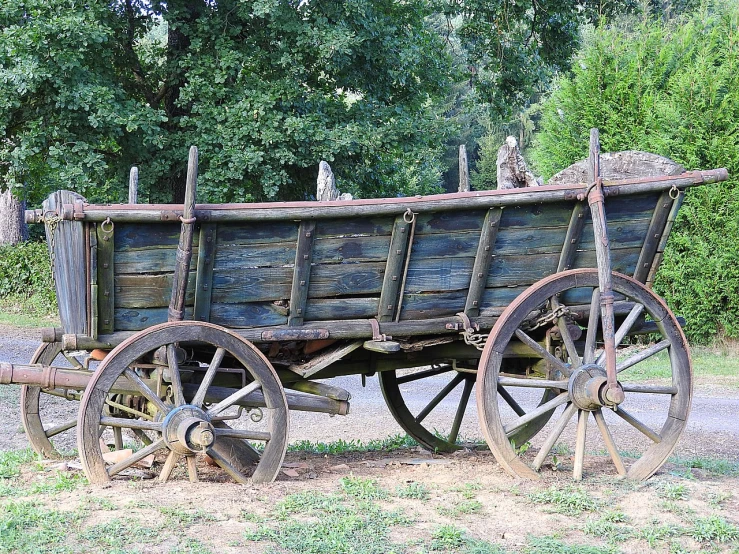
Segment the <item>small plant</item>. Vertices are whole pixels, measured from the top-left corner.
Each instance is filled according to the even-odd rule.
[[[159,508],[159,511],[166,516],[171,523],[182,525],[191,525],[196,523],[200,523],[208,521],[217,521],[217,518],[213,515],[201,509],[197,509],[193,511],[172,507],[165,506]]]
[[[562,513],[577,514],[587,511],[593,511],[597,509],[601,506],[601,502],[595,498],[589,493],[582,488],[576,488],[571,486],[561,487],[553,486],[543,491],[529,494],[528,497],[532,502],[548,504],[553,506],[553,511]]]
[[[452,518],[457,518],[463,515],[478,513],[482,510],[482,504],[476,500],[467,500],[446,506],[442,505],[437,506],[437,510],[440,515],[446,516]]]
[[[365,479],[351,475],[341,479],[341,488],[346,494],[362,500],[374,500],[387,498],[388,494],[384,489],[380,488],[375,480],[369,478]]]
[[[535,537],[531,536],[525,549],[523,550],[524,554],[614,554],[619,551],[613,546],[601,547],[586,545],[581,545],[562,542],[558,537]]]
[[[658,520],[652,520],[651,524],[641,529],[638,534],[638,537],[644,540],[649,544],[650,548],[654,548],[658,542],[680,535],[683,531],[683,529],[677,526],[668,524],[660,525]]]
[[[398,487],[396,490],[396,495],[401,498],[415,499],[424,500],[428,498],[430,494],[428,487],[421,483],[412,482],[403,487]]]
[[[682,500],[686,499],[688,495],[688,491],[685,485],[681,483],[662,483],[660,487],[656,490],[659,497],[671,500]]]
[[[739,539],[739,528],[736,526],[717,516],[709,516],[711,517],[698,518],[695,522],[690,534],[696,541],[705,543],[714,542],[723,543]]]
[[[634,531],[624,525],[619,525],[628,521],[627,516],[621,512],[615,512],[609,512],[597,519],[588,519],[584,529],[585,534],[595,536],[610,541],[622,541],[634,536]]]
[[[465,542],[463,531],[451,525],[444,525],[437,528],[432,534],[431,550],[448,550],[457,549],[462,546]]]

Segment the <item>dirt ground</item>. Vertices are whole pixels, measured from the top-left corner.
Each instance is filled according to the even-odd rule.
[[[314,552],[307,547],[289,547],[273,537],[252,540],[260,528],[285,525],[275,510],[299,492],[317,496],[340,493],[347,479],[355,479],[389,493],[375,501],[382,510],[400,510],[414,523],[390,527],[389,543],[405,545],[396,552],[495,552],[472,548],[479,539],[506,552],[576,552],[576,545],[591,545],[594,549],[580,552],[739,552],[739,438],[739,396],[735,383],[707,382],[696,384],[690,423],[675,452],[675,457],[645,484],[617,479],[607,456],[589,455],[582,484],[571,480],[572,455],[562,451],[560,467],[545,466],[540,481],[525,481],[505,474],[488,450],[463,450],[453,454],[435,454],[419,448],[325,455],[302,451],[288,453],[282,473],[274,484],[255,486],[237,485],[199,459],[202,483],[190,484],[182,467],[175,472],[175,479],[162,485],[154,480],[116,480],[106,489],[84,485],[33,498],[58,510],[77,510],[92,503],[106,508],[87,512],[82,528],[116,520],[151,522],[172,511],[210,515],[178,526],[179,538],[136,539],[124,551],[269,552],[277,547],[279,552]],[[383,439],[402,432],[388,412],[374,377],[363,390],[358,377],[342,379],[338,384],[353,393],[351,415],[333,418],[320,414],[292,414],[290,441],[335,442]],[[19,417],[17,387],[0,387],[0,453],[27,447]],[[37,330],[0,326],[0,362],[27,363],[38,342]],[[28,490],[36,482],[78,473],[74,460],[61,466],[58,461],[24,465],[14,484],[18,490]],[[438,543],[439,529],[459,529],[468,542]],[[466,417],[461,436],[475,438],[481,436],[474,417]],[[427,491],[424,499],[408,498],[397,492],[418,486]],[[202,545],[202,550],[177,550],[183,537]],[[724,535],[698,531],[700,522],[728,530]],[[552,538],[549,550],[536,547],[536,537]],[[74,414],[74,403],[65,402],[58,410]],[[578,498],[594,498],[595,504],[583,508]],[[589,445],[589,452],[599,452],[597,437]],[[619,445],[628,451],[628,435]],[[339,552],[363,552],[363,547]],[[640,417],[649,418],[647,407]],[[454,411],[455,403],[444,409]],[[564,491],[562,498],[552,492]]]

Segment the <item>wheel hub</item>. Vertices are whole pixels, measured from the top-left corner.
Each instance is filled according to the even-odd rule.
[[[184,455],[205,451],[215,443],[215,430],[206,413],[202,410],[192,405],[183,405],[172,410],[165,418],[162,423],[164,441],[170,449]]]
[[[610,399],[607,394],[608,390],[608,384],[606,370],[595,364],[587,364],[575,370],[570,377],[568,385],[568,389],[573,403],[580,409],[588,411],[593,411],[603,406],[611,406],[617,404]]]

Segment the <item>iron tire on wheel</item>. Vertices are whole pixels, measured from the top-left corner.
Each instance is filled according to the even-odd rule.
[[[613,273],[613,291],[633,302],[632,319],[628,317],[615,334],[626,335],[638,315],[644,311],[656,325],[662,340],[642,351],[618,362],[619,378],[627,399],[613,413],[652,441],[644,439],[646,445],[627,469],[605,421],[603,412],[611,412],[606,407],[584,406],[582,397],[573,391],[581,390],[574,381],[586,371],[598,378],[604,373],[603,363],[596,354],[596,338],[600,323],[597,269],[579,269],[559,273],[538,282],[527,289],[504,311],[491,332],[481,358],[477,380],[477,401],[481,427],[489,446],[502,467],[512,474],[528,478],[536,477],[544,459],[549,453],[571,418],[577,414],[578,430],[575,441],[575,462],[574,477],[578,478],[578,460],[581,470],[585,451],[585,438],[588,417],[592,412],[614,465],[619,473],[636,480],[645,480],[661,467],[673,450],[685,426],[692,395],[692,370],[687,342],[675,317],[663,301],[641,283],[624,275]],[[536,385],[509,377],[502,379],[499,374],[506,346],[512,341],[528,338],[521,328],[524,321],[553,298],[566,298],[568,291],[580,291],[592,289],[592,302],[585,348],[569,356],[570,364],[558,363],[562,373],[557,384],[558,394],[550,407],[565,406],[564,411],[554,416],[552,428],[543,430],[545,439],[537,457],[531,462],[532,452],[524,453],[513,449],[508,434],[522,419],[505,419],[500,412],[497,389],[502,381],[509,386]],[[667,385],[629,383],[629,369],[664,350],[668,351],[672,383]],[[649,400],[669,399],[661,429],[656,431],[630,413],[629,397],[636,398],[641,394],[650,395]],[[540,387],[544,388],[548,384],[542,380]]]
[[[126,425],[126,421],[102,417],[106,396],[120,377],[136,384],[136,375],[128,367],[145,355],[162,347],[175,348],[175,343],[202,343],[216,348],[216,353],[201,384],[197,385],[197,391],[186,398],[175,356],[168,356],[175,402],[166,404],[144,382],[136,385],[143,396],[158,407],[158,417],[153,422],[134,420],[127,424],[129,429],[144,428],[156,435],[153,443],[132,456],[129,465],[149,454],[162,450],[168,451],[167,461],[161,471],[160,480],[166,480],[179,459],[186,458],[191,480],[195,471],[193,455],[178,450],[168,433],[171,425],[190,425],[190,421],[200,421],[196,426],[206,431],[199,431],[204,451],[236,481],[244,483],[249,481],[246,473],[254,451],[248,440],[265,441],[264,449],[251,476],[251,482],[260,483],[273,481],[279,471],[286,452],[288,432],[288,409],[284,392],[276,373],[269,362],[256,347],[235,333],[214,324],[187,321],[160,324],[140,332],[126,340],[110,352],[88,385],[81,401],[78,430],[78,448],[85,473],[92,484],[103,484],[122,469],[120,464],[107,468],[102,456],[97,431],[100,425]],[[205,403],[206,394],[223,387],[210,387],[222,359],[227,354],[236,359],[253,379],[245,388],[229,390],[228,399],[235,395],[246,396],[260,389],[269,414],[267,432],[232,429],[216,418],[222,410],[238,402],[238,398],[229,404],[227,398],[213,406]]]

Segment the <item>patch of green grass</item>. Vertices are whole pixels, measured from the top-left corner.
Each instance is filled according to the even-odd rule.
[[[85,508],[88,509],[111,511],[116,510],[117,506],[113,502],[108,499],[96,497],[87,497],[85,500]]]
[[[638,532],[637,537],[645,541],[649,544],[650,548],[654,548],[658,542],[662,541],[681,535],[684,531],[681,527],[669,524],[660,524],[658,520],[652,520],[651,524],[643,527]]]
[[[61,554],[73,551],[67,544],[68,535],[75,533],[79,526],[82,518],[81,513],[47,509],[35,502],[9,502],[3,505],[0,511],[0,552],[10,552],[19,554],[32,553],[50,553]]]
[[[343,497],[337,494],[326,495],[326,494],[309,491],[289,495],[277,503],[275,510],[276,516],[280,519],[285,519],[288,515],[297,514],[311,515],[317,512],[325,512],[330,513],[342,509],[342,503]]]
[[[91,547],[95,547],[110,553],[128,554],[140,551],[138,544],[148,549],[164,541],[167,537],[160,528],[156,528],[145,525],[140,521],[130,518],[116,518],[105,522],[87,527],[79,534],[78,538]]]
[[[538,537],[530,536],[527,544],[523,551],[526,554],[614,554],[618,551],[615,546],[610,545],[603,547],[568,543],[562,542],[558,537]]]
[[[697,380],[703,377],[735,377],[739,372],[739,361],[733,356],[729,356],[707,348],[693,348],[691,354],[694,376]],[[628,375],[628,381],[634,381],[656,379],[672,379],[669,355],[667,351],[663,351],[639,363],[625,371]],[[637,352],[632,350],[629,354],[623,354],[619,356],[619,362]]]
[[[396,496],[402,498],[424,500],[429,498],[430,492],[427,486],[421,483],[412,482],[403,487],[396,487]]]
[[[449,489],[449,490],[453,492],[457,492],[461,493],[463,497],[467,499],[473,499],[476,495],[476,491],[482,490],[482,486],[478,483],[474,482],[466,483],[460,486],[455,486]]]
[[[717,475],[734,476],[739,476],[739,463],[725,459],[701,457],[686,458],[676,456],[669,458],[670,463],[690,469],[694,468],[703,470]]]
[[[465,541],[464,532],[460,529],[452,525],[443,525],[433,531],[431,539],[431,550],[451,550],[458,549],[464,545]]]
[[[186,525],[186,526],[209,521],[217,521],[217,517],[212,514],[201,509],[189,510],[173,507],[164,506],[159,508],[159,511],[166,516],[169,524],[182,525]]]
[[[74,472],[62,472],[58,471],[50,476],[43,476],[40,480],[33,483],[28,487],[27,492],[31,494],[52,494],[60,492],[64,492],[74,490],[81,485],[86,485],[88,482],[86,478],[82,473]]]
[[[440,515],[452,518],[457,518],[466,515],[478,513],[482,510],[482,504],[476,500],[468,500],[470,499],[447,505],[438,505],[437,510]]]
[[[595,519],[587,519],[584,530],[585,534],[601,538],[610,542],[626,540],[634,535],[634,531],[628,526],[623,524],[628,523],[628,518],[623,512],[617,511],[605,513],[602,517]]]
[[[739,540],[739,528],[735,525],[728,522],[724,519],[714,515],[709,517],[699,518],[695,520],[693,527],[689,532],[690,536],[696,541],[704,543],[712,543],[717,542],[722,543]]]
[[[324,454],[339,454],[359,452],[380,451],[380,450],[391,451],[406,448],[412,448],[418,445],[417,441],[407,435],[402,435],[398,434],[384,439],[366,441],[354,440],[346,441],[342,439],[332,442],[327,443],[321,442],[313,442],[306,440],[299,441],[292,443],[288,446],[288,451],[293,452],[306,452]]]
[[[170,554],[212,554],[213,552],[210,548],[200,541],[192,538],[185,538],[180,540],[179,544],[177,546],[170,549]]]
[[[31,449],[23,449],[25,450],[20,450],[0,452],[0,479],[8,479],[19,476],[21,472],[21,465],[37,460],[36,454]]]
[[[529,501],[539,504],[546,504],[552,506],[552,511],[560,513],[577,514],[587,511],[593,511],[597,509],[601,506],[601,502],[595,498],[587,491],[581,487],[565,486],[552,486],[545,490],[528,494]]]
[[[662,498],[669,500],[685,500],[688,496],[688,491],[685,485],[681,483],[675,483],[663,482],[657,488],[657,495]]]
[[[385,490],[380,487],[375,480],[369,478],[365,479],[351,475],[343,478],[340,480],[341,488],[346,494],[361,500],[374,500],[387,498],[388,494]]]
[[[266,519],[260,515],[242,508],[239,514],[239,521],[258,523],[263,523]]]
[[[720,507],[722,503],[732,498],[732,494],[729,492],[721,492],[713,493],[715,492],[710,492],[706,494],[706,502],[710,505],[714,507]]]

